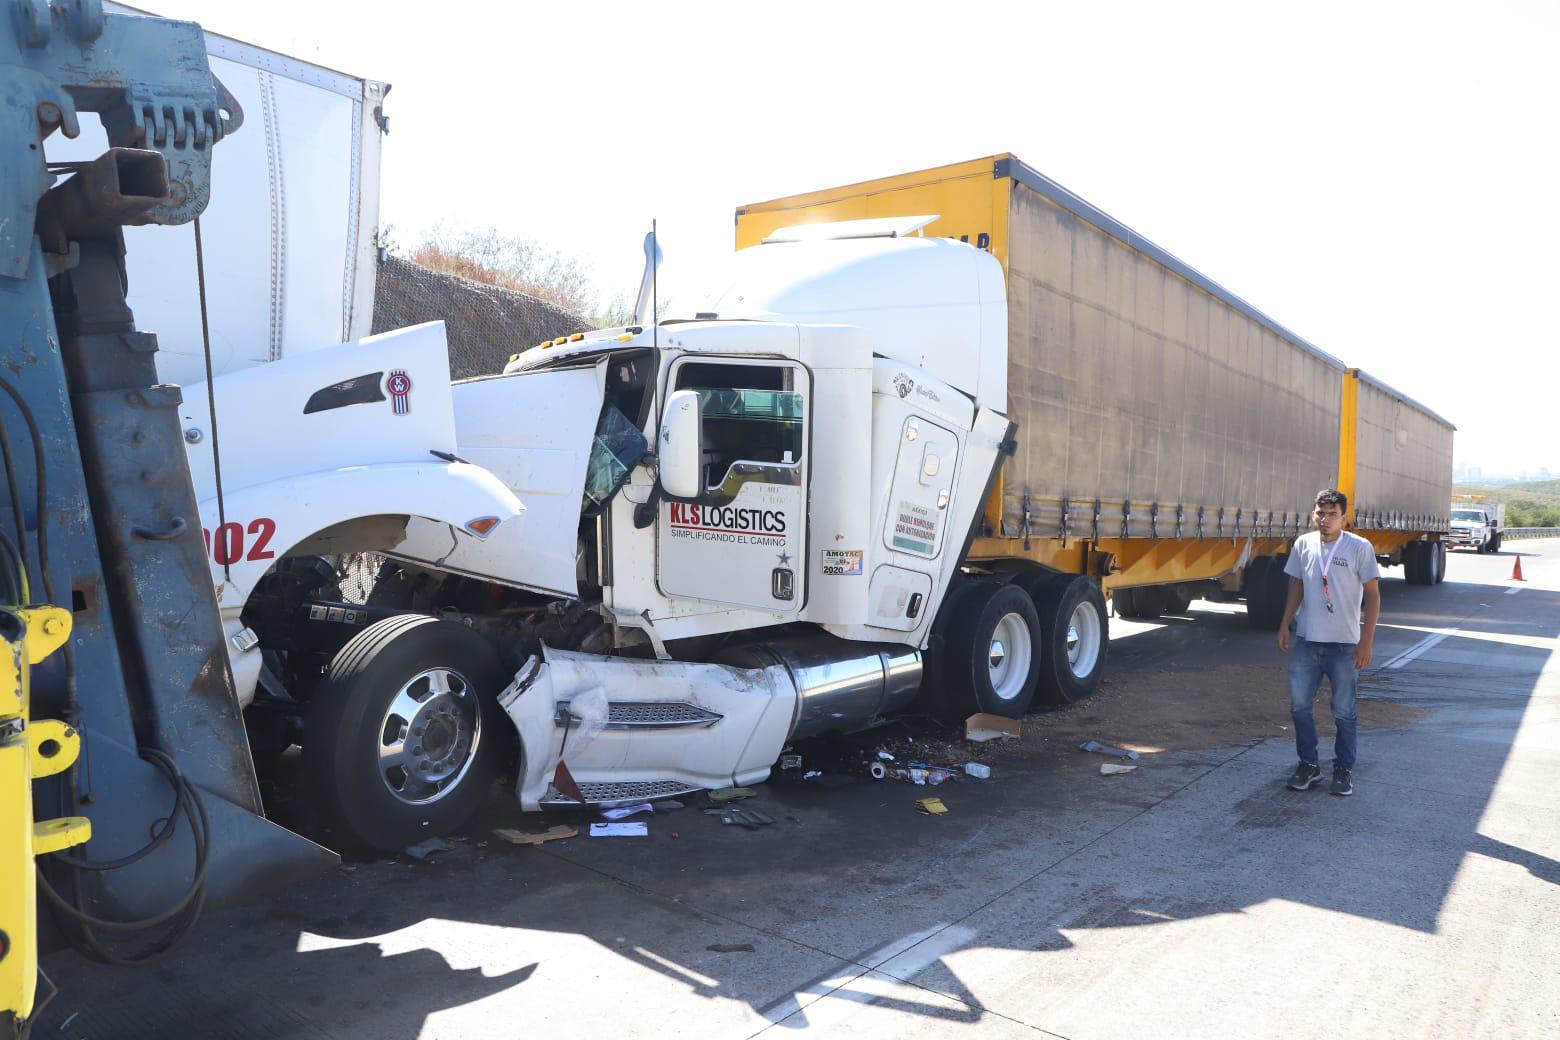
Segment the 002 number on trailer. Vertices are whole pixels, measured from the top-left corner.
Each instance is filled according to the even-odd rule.
[[[258,561],[273,559],[276,553],[268,547],[276,531],[276,522],[267,516],[251,520],[246,527],[238,522],[229,522],[219,526],[215,539],[211,530],[203,528],[202,533],[207,553],[218,565],[227,565],[245,560]],[[254,538],[253,542],[248,544],[246,553],[246,535]]]

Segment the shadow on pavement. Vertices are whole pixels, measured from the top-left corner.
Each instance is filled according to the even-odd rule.
[[[431,859],[366,861],[256,905],[210,913],[187,943],[155,968],[108,970],[63,953],[45,963],[62,991],[34,1035],[47,1036],[68,1017],[73,1038],[290,1037],[557,1036],[593,1018],[614,1035],[711,1032],[741,1024],[807,1025],[810,1000],[827,993],[951,1021],[978,1022],[984,1007],[938,960],[955,949],[992,946],[1022,953],[1070,950],[1077,929],[1139,928],[1244,911],[1279,899],[1431,933],[1468,852],[1516,865],[1549,884],[1560,883],[1560,863],[1482,833],[1481,824],[1550,650],[1502,638],[1553,639],[1560,629],[1560,593],[1465,585],[1455,605],[1431,589],[1384,584],[1385,615],[1394,626],[1461,629],[1375,694],[1412,700],[1429,714],[1409,730],[1367,735],[1354,800],[1284,791],[1291,756],[1280,740],[1148,756],[1136,777],[1101,779],[1096,758],[1068,751],[1006,762],[993,783],[948,785],[937,792],[860,780],[832,789],[791,781],[766,784],[760,798],[778,822],[753,832],[724,827],[695,808],[654,817],[647,840],[578,839],[530,848],[507,846],[482,829]],[[1122,660],[1194,663],[1221,653],[1267,662],[1273,635],[1250,629],[1240,614],[1202,614],[1123,639]],[[929,970],[932,988],[960,1002],[955,1008],[911,991],[861,992],[846,985],[868,968],[907,978]],[[559,819],[526,818],[500,803],[484,824],[538,829]],[[911,801],[938,792],[954,811],[936,819],[913,812]],[[1500,654],[1497,669],[1443,663],[1448,654]]]

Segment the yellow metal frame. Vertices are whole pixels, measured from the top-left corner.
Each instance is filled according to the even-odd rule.
[[[1347,496],[1346,523],[1352,524],[1356,509],[1355,497],[1357,461],[1358,404],[1359,370],[1355,368],[1347,370],[1343,377],[1340,416],[1340,438],[1338,472],[1338,490]]]
[[[1292,540],[1288,538],[1190,539],[1111,538],[1096,541],[1076,539],[1033,538],[1026,549],[1023,539],[987,536],[974,539],[969,556],[972,562],[1012,560],[1025,560],[1063,573],[1090,574],[1100,578],[1103,591],[1150,585],[1218,579],[1227,575],[1246,558],[1283,553]]]
[[[80,752],[80,734],[59,720],[29,720],[29,670],[64,644],[72,629],[70,612],[51,606],[3,609],[19,622],[20,639],[6,639],[0,651],[0,924],[10,948],[0,960],[0,1011],[9,1011],[21,1022],[32,1014],[36,993],[38,959],[34,857],[86,842],[91,833],[89,820],[77,816],[35,822],[33,817],[32,780],[67,770]]]

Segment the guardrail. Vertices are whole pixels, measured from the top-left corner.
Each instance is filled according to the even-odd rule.
[[[1503,533],[1503,539],[1544,538],[1560,537],[1560,527],[1507,527]]]

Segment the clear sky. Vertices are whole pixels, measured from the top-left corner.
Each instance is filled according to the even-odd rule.
[[[408,242],[438,221],[529,236],[586,261],[606,296],[635,289],[642,264],[641,238],[656,217],[667,258],[662,287],[677,292],[730,252],[737,205],[1009,150],[1321,347],[1429,405],[1458,424],[1457,458],[1493,472],[1560,468],[1560,3],[1019,3],[580,3],[369,3],[352,0],[142,0],[138,5],[353,74],[391,82],[380,219]]]

